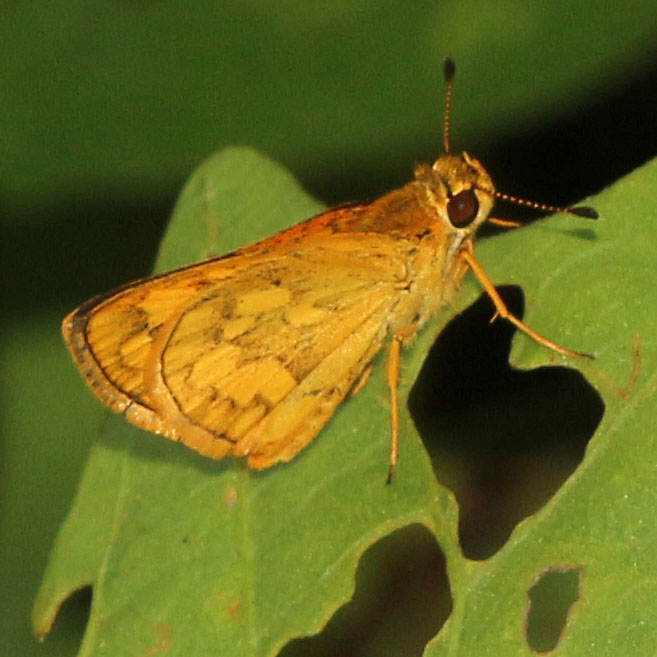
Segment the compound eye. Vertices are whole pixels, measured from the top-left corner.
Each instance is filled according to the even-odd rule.
[[[461,192],[451,197],[448,202],[447,206],[447,210],[449,218],[454,227],[459,228],[465,227],[473,221],[477,214],[479,206],[477,198],[473,190],[469,189]]]

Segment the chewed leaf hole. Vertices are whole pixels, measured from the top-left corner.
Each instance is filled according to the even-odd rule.
[[[543,573],[538,580],[528,591],[528,608],[526,628],[526,637],[530,648],[537,653],[544,653],[553,650],[557,645],[564,632],[569,612],[572,606],[579,598],[579,587],[580,573],[578,569],[570,568],[566,569],[550,569]]]
[[[564,367],[544,367],[529,371],[514,370],[507,361],[515,328],[507,322],[499,320],[490,323],[494,308],[487,296],[483,296],[447,325],[431,349],[409,397],[409,409],[432,460],[437,478],[454,492],[460,507],[459,537],[464,554],[471,559],[487,559],[503,545],[518,522],[543,506],[581,462],[587,444],[604,415],[604,405],[598,393],[577,370]],[[498,290],[511,311],[521,318],[523,310],[523,293],[518,287],[503,287]],[[570,347],[593,350],[594,346],[576,344]]]
[[[384,654],[391,657],[420,657],[428,641],[437,634],[451,612],[452,599],[443,555],[433,535],[423,526],[414,524],[394,532],[378,541],[362,555],[356,577],[356,588],[353,598],[330,618],[322,631],[315,636],[293,640],[279,653],[280,657],[359,657],[363,655]]]
[[[92,589],[89,585],[73,592],[63,601],[58,610],[54,625],[46,631],[46,635],[38,637],[43,640],[47,638],[48,649],[55,651],[52,653],[74,655],[78,653],[89,619],[92,595]]]

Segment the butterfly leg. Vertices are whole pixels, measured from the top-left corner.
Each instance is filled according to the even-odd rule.
[[[505,219],[494,217],[489,217],[486,219],[486,223],[491,223],[502,227],[509,228],[515,228],[524,226],[526,224],[512,220]]]
[[[387,484],[391,483],[398,460],[399,444],[399,410],[398,391],[401,347],[404,339],[414,334],[417,329],[417,324],[413,323],[406,327],[395,332],[392,338],[387,366],[387,383],[390,393],[391,428],[390,460]]]
[[[350,397],[355,397],[364,387],[369,379],[373,369],[373,367],[370,363],[365,369],[361,375],[359,380],[353,387],[350,392]]]
[[[523,322],[510,312],[490,279],[481,265],[475,257],[474,250],[471,242],[468,242],[465,247],[460,253],[460,256],[471,269],[491,299],[495,307],[496,313],[493,319],[497,316],[507,320],[527,335],[540,344],[556,352],[573,357],[580,357],[594,359],[590,355],[568,349],[546,338]]]

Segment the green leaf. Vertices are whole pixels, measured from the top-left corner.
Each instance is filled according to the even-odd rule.
[[[520,334],[515,340],[513,363],[520,368],[560,362],[580,369],[598,389],[606,404],[605,417],[580,467],[541,511],[522,523],[502,549],[486,562],[466,561],[457,542],[457,508],[452,496],[437,483],[429,460],[404,406],[400,463],[393,486],[385,486],[389,437],[388,398],[381,355],[366,388],[345,403],[316,440],[291,463],[252,473],[239,460],[209,461],[174,443],[134,429],[119,417],[110,417],[93,450],[72,509],[59,534],[34,609],[34,625],[39,636],[48,633],[61,602],[73,591],[90,583],[94,589],[91,615],[80,654],[139,654],[163,645],[172,653],[189,655],[224,654],[274,655],[291,638],[318,632],[332,613],[352,596],[358,559],[368,547],[397,528],[420,522],[435,534],[446,557],[454,608],[450,619],[427,650],[427,655],[527,655],[523,626],[529,588],[546,568],[580,568],[582,599],[576,603],[562,642],[563,654],[618,655],[632,645],[632,654],[648,654],[656,639],[654,606],[649,602],[656,571],[651,555],[657,532],[652,513],[657,446],[653,437],[655,376],[655,276],[650,245],[655,243],[655,216],[650,197],[657,178],[657,165],[653,162],[594,199],[602,219],[589,226],[572,217],[557,217],[481,242],[477,254],[495,283],[521,283],[527,298],[527,323],[569,347],[596,352],[596,361],[573,361],[547,351]],[[207,253],[228,251],[312,214],[319,208],[280,167],[246,149],[223,151],[201,166],[183,190],[159,257],[161,267],[185,263]],[[405,356],[404,398],[448,312],[444,313],[429,325]],[[481,291],[469,278],[458,300],[458,308],[466,307]],[[640,371],[630,387],[633,344],[640,341]]]
[[[463,588],[453,585],[455,605],[450,622],[427,655],[459,654],[470,655],[528,655],[522,626],[527,604],[527,590],[545,569],[571,567],[581,570],[581,598],[573,609],[558,654],[584,656],[588,655],[651,654],[657,641],[654,583],[657,572],[652,554],[657,535],[654,513],[657,457],[655,394],[657,387],[657,317],[655,313],[657,289],[654,248],[657,238],[657,213],[652,196],[657,182],[657,161],[651,162],[591,200],[602,218],[583,233],[569,217],[557,217],[487,241],[479,250],[481,260],[495,283],[521,283],[527,299],[526,321],[537,330],[570,347],[595,352],[596,361],[569,361],[567,365],[580,369],[602,396],[605,406],[604,419],[589,445],[583,462],[542,510],[519,525],[504,548],[487,561],[461,564]],[[520,368],[536,367],[564,359],[517,335],[511,361]]]

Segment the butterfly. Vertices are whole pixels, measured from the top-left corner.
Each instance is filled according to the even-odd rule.
[[[248,466],[260,470],[291,459],[315,438],[350,391],[358,391],[368,379],[373,357],[388,344],[387,381],[390,393],[391,435],[388,481],[392,478],[399,452],[399,412],[398,387],[401,350],[436,311],[451,301],[468,269],[472,271],[492,300],[498,315],[541,344],[567,356],[586,356],[549,341],[510,312],[474,254],[474,236],[485,221],[509,227],[517,224],[490,216],[496,198],[543,210],[562,211],[593,219],[598,214],[590,207],[560,208],[523,200],[498,192],[482,164],[466,153],[450,154],[449,123],[455,67],[449,59],[444,65],[447,83],[443,153],[434,163],[417,166],[412,181],[372,202],[333,209],[231,254],[132,282],[87,301],[64,319],[61,331],[77,367],[98,400],[136,426],[179,442],[215,460],[230,455],[247,457]]]

